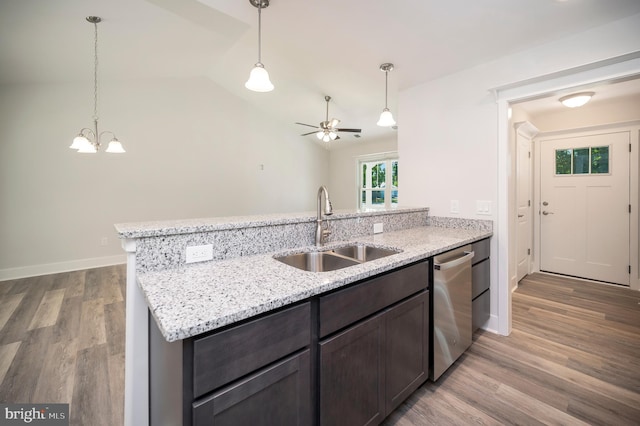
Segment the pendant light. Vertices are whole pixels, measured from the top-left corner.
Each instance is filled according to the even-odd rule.
[[[80,153],[94,153],[98,152],[101,146],[101,139],[104,134],[111,134],[112,138],[108,144],[105,152],[110,153],[122,153],[126,152],[121,144],[118,140],[113,132],[109,131],[98,132],[98,115],[97,111],[98,85],[97,77],[98,73],[98,57],[97,53],[98,47],[98,37],[97,24],[101,22],[101,18],[96,16],[89,16],[85,19],[94,25],[94,102],[93,129],[89,128],[82,128],[69,147],[76,150]]]
[[[380,65],[380,70],[385,72],[385,107],[383,110],[377,123],[378,126],[387,127],[395,126],[396,122],[393,118],[392,114],[388,108],[387,104],[388,88],[388,73],[393,70],[394,66],[392,63],[385,63]]]
[[[269,6],[269,0],[248,0],[252,5],[258,9],[258,61],[254,66],[250,73],[249,80],[245,83],[245,87],[250,90],[257,92],[269,92],[273,90],[274,86],[269,79],[269,75],[261,61],[261,9]]]

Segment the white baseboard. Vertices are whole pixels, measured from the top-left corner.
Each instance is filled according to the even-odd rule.
[[[0,281],[52,274],[107,266],[126,263],[126,254],[112,256],[82,259],[70,261],[29,266],[14,268],[0,269]]]

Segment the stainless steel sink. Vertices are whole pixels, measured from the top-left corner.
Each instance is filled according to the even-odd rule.
[[[357,244],[336,248],[332,250],[335,253],[355,259],[361,262],[365,262],[374,260],[398,253],[400,251],[391,249],[377,247],[364,244]]]
[[[322,251],[320,252],[307,252],[275,257],[275,259],[286,264],[306,271],[315,272],[320,272],[331,271],[359,264],[355,259],[348,258],[333,254],[328,251]]]
[[[276,260],[305,271],[314,272],[321,272],[332,271],[374,260],[394,254],[399,253],[399,250],[390,249],[377,247],[365,244],[352,244],[350,245],[334,248],[329,248],[323,251],[307,252],[278,256],[274,257]]]

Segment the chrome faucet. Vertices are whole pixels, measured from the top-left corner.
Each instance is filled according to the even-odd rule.
[[[322,196],[324,192],[325,206],[324,214],[328,216],[332,214],[332,207],[327,188],[325,186],[321,186],[318,190],[317,197],[317,217],[316,224],[315,243],[318,247],[322,245],[326,237],[331,233],[328,227],[328,223],[323,228],[323,222],[321,206],[322,204]]]

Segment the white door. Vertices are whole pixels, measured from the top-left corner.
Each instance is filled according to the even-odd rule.
[[[629,285],[629,255],[630,239],[629,186],[630,132],[612,132],[602,134],[541,141],[541,198],[540,202],[541,252],[540,270],[613,283]]]
[[[529,123],[525,122],[520,124],[517,128],[516,133],[516,152],[517,156],[516,173],[517,209],[517,280],[518,282],[530,272],[532,231],[531,213],[531,137],[537,133],[537,129]]]

